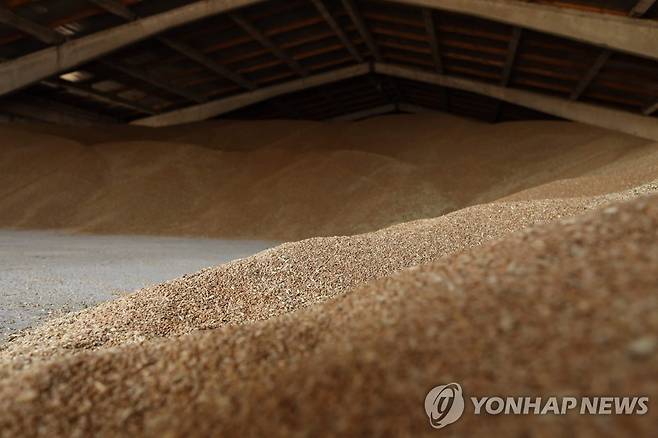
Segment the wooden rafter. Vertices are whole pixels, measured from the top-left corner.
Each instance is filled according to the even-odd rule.
[[[287,53],[242,16],[236,13],[230,13],[229,16],[233,21],[255,40],[268,49],[276,57],[287,64],[296,74],[303,77],[308,75],[308,70],[302,66]]]
[[[618,110],[568,100],[534,92],[495,85],[489,83],[434,73],[420,69],[388,64],[376,64],[374,70],[378,73],[456,89],[486,96],[513,104],[522,106],[563,118],[626,133],[653,140],[658,140],[658,125],[653,118]]]
[[[617,51],[658,59],[658,48],[655,44],[658,26],[653,20],[639,20],[627,17],[611,16],[585,11],[574,11],[559,7],[512,0],[394,0],[394,2],[424,8],[445,10],[518,26],[567,38]],[[126,46],[158,35],[171,29],[217,14],[226,13],[243,7],[259,5],[264,0],[205,0],[194,2],[124,24],[69,40],[58,46],[31,53],[4,63],[0,67],[0,95],[6,94],[59,73],[65,72]],[[353,19],[358,9],[354,0],[342,0]],[[362,24],[360,33],[365,26],[363,19],[356,18]],[[366,43],[373,47],[374,41],[372,37]],[[322,17],[314,17],[317,24]],[[375,31],[373,24],[369,31]],[[269,31],[266,36],[273,37]],[[442,53],[444,43],[442,38]]]
[[[501,86],[508,86],[511,79],[513,68],[514,67],[523,31],[520,27],[514,27],[510,41],[508,46],[507,55],[501,79]]]
[[[655,4],[657,0],[639,0],[630,12],[629,15],[632,17],[641,17]]]
[[[63,35],[50,28],[20,16],[5,6],[0,5],[0,23],[14,28],[20,31],[30,35],[42,42],[49,45],[54,45],[62,43],[65,39]]]
[[[219,76],[229,80],[248,90],[256,89],[257,85],[240,74],[232,71],[220,64],[216,62],[200,51],[188,45],[166,37],[159,37],[158,40],[174,51],[183,54],[190,59],[205,67]]]
[[[75,84],[60,80],[45,80],[41,84],[54,88],[64,90],[72,94],[98,101],[100,101],[111,105],[124,107],[138,112],[153,115],[158,113],[153,109],[135,102],[122,98],[113,94],[99,91],[86,84]]]
[[[113,70],[118,71],[150,85],[186,99],[198,103],[206,102],[206,98],[195,93],[174,86],[161,79],[157,78],[153,75],[145,72],[133,67],[120,63],[107,60],[101,60],[100,63],[105,66]]]
[[[638,21],[634,18],[573,9],[518,0],[394,0],[394,2],[411,6],[426,7],[468,15],[572,39],[615,50],[651,58],[658,58],[658,47],[655,43],[658,23],[647,20]],[[600,25],[607,27],[604,33]]]
[[[584,76],[577,85],[570,96],[570,100],[578,100],[594,80],[612,55],[612,51],[608,49],[602,49],[599,54]],[[655,2],[655,0],[639,0],[634,7],[629,13],[630,17],[639,18],[647,12]]]
[[[509,85],[516,60],[519,47],[523,32],[522,28],[513,26],[512,35],[509,41],[506,58],[500,82],[501,86],[506,87]],[[504,102],[498,101],[495,106],[491,122],[495,123],[499,121],[504,107]]]
[[[570,97],[571,100],[578,100],[587,89],[606,63],[612,54],[612,52],[608,50],[602,50],[599,54],[594,62],[590,67],[582,79],[578,83],[576,87],[571,94]]]
[[[635,17],[641,17],[655,4],[657,0],[639,0],[629,14],[630,16]],[[654,103],[649,105],[642,109],[642,113],[645,115],[650,116],[658,111],[658,99]]]
[[[107,11],[115,15],[123,18],[129,21],[137,20],[138,16],[131,9],[122,3],[116,0],[89,0],[90,2]]]
[[[223,114],[260,102],[279,96],[316,87],[367,74],[370,70],[367,64],[360,64],[293,80],[285,83],[264,87],[238,95],[231,96],[174,111],[132,122],[137,125],[156,126],[165,126],[208,119]]]
[[[653,118],[556,97],[534,92],[495,85],[491,83],[435,73],[419,68],[413,68],[389,64],[375,63],[374,72],[382,75],[431,84],[481,95],[537,110],[551,115],[622,132],[658,141],[658,125]],[[323,85],[367,74],[372,70],[366,65],[360,65],[312,76],[222,99],[173,111],[168,113],[137,121],[138,125],[161,126],[203,120],[279,96],[293,92],[314,88]]]
[[[181,42],[164,36],[160,36],[156,39],[171,49],[187,58],[192,60],[218,75],[235,83],[246,89],[251,90],[255,89],[256,85],[239,74],[231,71],[227,68],[212,59],[199,50]],[[125,5],[116,0],[88,0],[113,14],[129,21],[133,21],[139,19],[138,15]]]
[[[348,36],[327,8],[323,0],[310,0],[314,5],[320,14],[341,41],[346,48],[355,59],[359,63],[365,62],[363,58]]]
[[[342,3],[352,21],[363,38],[376,61],[381,62],[383,59],[379,48],[366,24],[358,7],[353,0],[342,0]]]
[[[427,35],[428,36],[436,71],[439,73],[444,73],[443,61],[441,56],[436,24],[433,10],[427,8],[423,8],[422,11],[424,24]]]

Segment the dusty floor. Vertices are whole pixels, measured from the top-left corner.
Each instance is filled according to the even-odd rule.
[[[271,242],[240,240],[197,239],[150,237],[69,235],[51,232],[0,231],[0,339],[47,317],[88,307],[115,298],[124,293],[207,267],[252,255],[275,244]]]

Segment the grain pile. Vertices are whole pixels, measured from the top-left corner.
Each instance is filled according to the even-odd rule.
[[[120,435],[173,436],[204,435],[435,435],[422,408],[426,392],[435,385],[458,381],[469,395],[646,395],[658,398],[658,194],[658,144],[577,125],[549,122],[489,126],[434,117],[377,119],[344,127],[343,133],[320,124],[273,122],[262,127],[267,144],[254,146],[258,135],[241,131],[238,122],[157,131],[158,143],[145,140],[146,133],[136,130],[114,133],[112,140],[83,130],[67,141],[52,126],[25,135],[24,141],[61,141],[62,166],[77,157],[104,156],[71,178],[85,177],[90,183],[46,206],[39,160],[10,160],[2,164],[24,162],[24,171],[38,181],[0,198],[0,203],[36,201],[34,218],[14,225],[27,226],[39,217],[35,212],[89,197],[90,212],[77,203],[73,213],[79,231],[110,231],[104,221],[126,232],[139,232],[143,218],[153,213],[155,232],[190,232],[213,224],[212,233],[222,233],[231,222],[220,212],[234,201],[253,224],[241,224],[238,233],[262,233],[266,225],[277,237],[357,231],[410,218],[434,216],[352,236],[315,238],[285,244],[252,257],[195,273],[50,322],[22,333],[0,347],[0,434],[59,436]],[[658,412],[651,406],[647,416],[466,416],[446,430],[459,436],[647,435],[654,433]],[[149,206],[120,184],[140,169],[134,181],[164,192]],[[334,171],[340,178],[335,199],[316,200]],[[289,199],[289,211],[262,221],[246,204],[267,212]],[[216,185],[215,209],[200,196],[211,176]],[[213,174],[211,167],[234,173],[230,183]],[[67,188],[66,171],[46,179]],[[85,216],[95,209],[98,219],[93,226]],[[256,197],[248,202],[238,196],[239,191]],[[49,224],[56,228],[65,223],[55,217]],[[177,175],[181,188],[166,181]],[[250,178],[258,180],[258,196]],[[117,216],[108,207],[115,201]]]
[[[622,160],[633,162],[652,153],[658,154],[658,144],[577,124],[558,122],[525,122],[489,125],[444,115],[382,117],[355,124],[328,124],[309,122],[233,122],[209,123],[162,130],[125,128],[103,131],[82,129],[71,132],[50,126],[0,127],[0,227],[50,229],[98,233],[241,237],[287,241],[319,236],[347,235],[373,231],[400,222],[434,217],[474,204],[489,202],[551,181],[587,176]],[[647,181],[645,176],[627,172],[629,179],[612,178],[594,195],[627,189]]]
[[[129,343],[137,343],[161,337],[175,337],[195,331],[213,329],[224,325],[249,323],[274,317],[302,308],[321,303],[354,287],[393,274],[403,269],[436,261],[447,255],[467,249],[536,224],[573,216],[617,200],[631,198],[644,193],[658,191],[657,184],[649,184],[630,191],[591,198],[586,197],[558,200],[503,202],[474,206],[436,218],[407,223],[366,234],[348,237],[317,238],[285,244],[251,257],[208,269],[159,285],[141,290],[128,296],[50,321],[17,337],[0,352],[0,377],[11,369],[19,369],[36,361]]]
[[[592,213],[522,231],[492,242],[354,289],[326,303],[260,322],[237,324],[175,338],[101,349],[34,365],[0,381],[0,429],[9,436],[19,433],[50,435],[130,434],[169,435],[270,435],[401,434],[434,436],[421,407],[427,390],[440,382],[459,381],[470,394],[552,395],[639,394],[658,397],[657,365],[658,301],[656,293],[656,268],[658,261],[658,196],[598,209]],[[474,417],[468,414],[452,428],[455,433],[469,437],[477,433],[550,436],[565,435],[632,434],[650,436],[655,430],[656,410],[644,416]],[[407,231],[411,234],[418,224],[410,224]]]

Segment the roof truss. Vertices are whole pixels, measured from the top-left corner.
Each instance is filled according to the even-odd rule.
[[[510,21],[520,9],[542,14],[559,13],[563,23],[589,24],[593,18],[598,24],[628,20],[636,27],[656,26],[654,21],[571,10],[536,3],[520,5],[518,1],[440,0],[398,0],[387,2],[371,0],[291,0],[287,2],[235,0],[219,2],[204,0],[211,8],[198,16],[205,20],[129,47],[109,57],[103,54],[98,62],[89,63],[59,79],[50,74],[41,84],[64,92],[52,95],[57,100],[94,109],[121,120],[132,120],[145,114],[153,116],[185,113],[188,120],[199,120],[221,107],[218,102],[231,102],[225,108],[245,108],[257,96],[266,96],[271,90],[296,89],[296,78],[315,78],[333,70],[340,72],[346,64],[381,65],[394,64],[420,71],[430,70],[447,77],[459,77],[528,91],[616,107],[650,115],[656,111],[658,63],[630,57],[609,48],[602,49],[532,31],[532,18],[525,21],[523,28],[470,17],[490,15],[505,7]],[[396,105],[406,102],[457,112],[473,104],[473,113],[486,114],[484,120],[508,119],[510,105],[503,105],[501,100],[473,98],[455,88],[435,87],[433,101],[425,105],[426,92],[401,88],[396,78],[383,76],[374,81],[378,96],[363,96],[356,90],[337,97],[333,87],[319,87],[309,99],[318,109],[315,117],[332,118],[348,112],[362,112],[375,106]],[[104,10],[129,22],[107,30],[106,36],[123,35],[115,32],[127,26],[146,23],[156,17],[184,21],[193,16],[188,5],[154,15],[140,5],[157,4],[157,0],[87,0]],[[36,22],[23,18],[35,16],[21,9],[9,11],[42,33],[31,36],[45,43],[44,33],[58,33],[59,25],[42,17]],[[291,101],[275,99],[270,114],[276,117],[309,117],[304,108]],[[83,44],[73,53],[67,52],[70,43],[77,43],[106,31],[94,32],[56,46],[59,68],[69,62],[69,55],[86,57]],[[655,16],[654,2],[621,0],[628,2],[618,14]],[[8,74],[19,82],[35,73],[31,67]],[[4,68],[32,56],[28,55],[0,65],[0,92]],[[467,16],[452,13],[466,4],[472,6]],[[114,82],[118,88],[96,88],[103,82]],[[185,19],[170,14],[184,10]],[[265,4],[234,11],[236,7],[260,4]],[[208,19],[217,9],[221,8],[220,16]],[[34,47],[40,44],[23,36]],[[111,15],[96,11],[107,20]],[[557,5],[559,0],[543,0]],[[564,31],[557,25],[553,33]],[[151,122],[162,118],[148,117]]]
[[[648,20],[640,21],[634,18],[610,16],[512,0],[394,0],[397,3],[456,12],[562,36],[607,48],[658,60],[658,23]],[[68,70],[125,46],[156,35],[162,32],[203,18],[260,3],[264,0],[206,0],[195,2],[152,16],[136,20],[126,24],[85,36],[0,64],[0,95],[14,91],[45,78]],[[382,59],[379,49],[364,21],[358,5],[352,0],[342,0],[343,5],[378,61]],[[97,4],[128,19],[128,12],[108,0],[96,0]],[[33,26],[13,19],[14,26],[30,30],[43,41],[53,38]],[[258,29],[243,21],[244,29],[264,44],[268,41],[260,37]],[[635,13],[639,13],[651,6],[646,1],[636,6]],[[268,46],[272,50],[280,51],[275,47]],[[295,66],[299,73],[304,71]]]
[[[387,76],[412,80],[448,88],[467,91],[491,97],[501,101],[530,108],[567,119],[643,137],[658,141],[658,123],[652,118],[569,100],[482,82],[430,72],[426,70],[376,62],[373,72]],[[139,120],[134,124],[150,126],[160,126],[204,120],[287,93],[317,87],[321,85],[367,74],[371,72],[368,65],[363,64],[337,71],[313,76],[219,100]]]

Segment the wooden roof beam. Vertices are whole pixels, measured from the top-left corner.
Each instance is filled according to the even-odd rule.
[[[436,24],[433,10],[427,8],[423,8],[422,11],[425,29],[429,39],[431,49],[437,72],[442,74],[444,71],[443,62],[441,56]]]
[[[594,62],[584,76],[579,82],[570,96],[570,100],[578,100],[591,84],[612,55],[612,51],[608,49],[603,49],[599,54]],[[628,14],[632,17],[638,18],[645,14],[655,1],[656,0],[640,0]]]
[[[653,20],[639,20],[634,18],[613,16],[514,0],[394,0],[398,3],[436,9],[441,9],[514,25],[648,58],[658,59],[658,23]],[[56,47],[52,47],[0,64],[0,96],[9,93],[56,74],[64,72],[116,50],[166,31],[210,16],[261,3],[265,0],[204,0],[191,3],[151,16],[65,42]],[[353,0],[343,0],[344,3],[353,5]]]
[[[647,58],[658,59],[658,44],[655,43],[658,38],[658,22],[627,17],[575,10],[557,6],[533,3],[517,0],[395,0],[396,3],[443,10],[482,18],[559,36]]]
[[[442,74],[444,73],[444,59],[439,42],[438,33],[438,29],[436,22],[435,11],[428,8],[422,8],[422,12],[424,25],[430,45],[432,55],[434,62],[434,67],[437,73]],[[444,88],[440,88],[438,93],[441,107],[447,110],[449,106],[449,100],[448,93]]]
[[[64,35],[61,34],[54,30],[35,22],[22,17],[14,12],[6,6],[0,5],[0,23],[14,28],[24,33],[32,36],[42,42],[49,45],[54,45],[61,44],[65,39]]]
[[[629,134],[653,140],[658,142],[658,124],[654,118],[623,111],[607,108],[519,89],[510,88],[483,82],[457,77],[442,75],[419,69],[389,64],[375,64],[375,72],[396,77],[467,91],[529,108],[562,118]]]
[[[67,41],[57,46],[38,51],[0,64],[0,96],[17,90],[51,76],[71,70],[80,65],[98,58],[118,49],[148,38],[173,28],[181,26],[197,20],[233,10],[237,8],[258,4],[266,0],[204,0],[191,3],[157,14],[108,29]]]
[[[608,50],[602,50],[599,54],[594,62],[590,67],[584,76],[579,82],[576,87],[571,94],[570,97],[571,100],[578,100],[587,89],[596,77],[601,70],[612,54],[612,52]]]
[[[632,17],[641,17],[655,4],[657,0],[639,0],[633,8],[628,14]]]
[[[509,43],[507,55],[501,79],[501,85],[505,87],[509,85],[513,69],[517,56],[518,50],[520,43],[523,31],[520,27],[514,27],[513,29],[512,36]]]
[[[135,102],[131,101],[109,93],[102,92],[84,84],[75,84],[60,80],[43,80],[42,84],[52,88],[67,90],[69,93],[90,99],[96,100],[111,105],[124,107],[134,111],[146,114],[153,115],[158,113],[153,109]]]
[[[262,87],[252,91],[185,108],[135,121],[134,125],[154,126],[167,126],[205,120],[260,102],[279,96],[296,92],[343,80],[368,74],[370,69],[366,63],[347,67],[328,72],[309,76],[284,83],[266,87]]]
[[[509,42],[506,60],[504,65],[500,83],[501,86],[506,87],[509,85],[517,55],[523,31],[521,27],[513,27],[512,36]],[[491,122],[494,123],[499,122],[504,105],[503,102],[498,101],[492,114]]]
[[[256,84],[248,80],[241,75],[230,70],[212,59],[199,50],[183,43],[167,37],[161,36],[156,39],[171,49],[187,58],[192,60],[218,75],[235,83],[246,89],[252,90],[256,88]],[[128,21],[133,21],[139,18],[132,10],[117,0],[88,0],[111,13]]]
[[[259,42],[263,46],[269,50],[276,57],[287,64],[296,74],[303,77],[308,76],[308,70],[302,66],[282,49],[254,26],[240,15],[236,13],[232,13],[228,15],[233,21],[255,40]]]
[[[122,3],[116,0],[87,0],[108,12],[123,18],[128,21],[132,21],[138,18],[137,14],[135,13],[128,7]]]
[[[421,69],[381,63],[375,63],[374,73],[440,86],[449,89],[456,89],[478,94],[513,104],[529,108],[559,117],[658,141],[658,125],[653,118],[622,111],[551,96],[535,92],[505,87],[484,82],[434,73]],[[275,97],[367,74],[372,70],[368,65],[361,64],[268,87],[202,104],[139,120],[133,123],[138,125],[155,126],[165,126],[204,120]]]
[[[314,5],[320,14],[344,45],[357,62],[362,63],[365,61],[345,32],[327,8],[323,1],[324,0],[310,0]]]
[[[257,85],[240,74],[231,70],[216,62],[200,51],[184,43],[165,37],[159,37],[158,40],[166,46],[205,67],[219,76],[229,80],[237,84],[246,89],[251,90],[257,88]]]
[[[362,15],[358,7],[353,0],[342,0],[343,7],[345,8],[352,21],[368,46],[372,54],[376,61],[381,62],[383,59],[380,51],[371,33],[367,27]]]
[[[113,70],[118,71],[154,87],[167,91],[172,94],[176,95],[197,103],[201,103],[206,101],[206,98],[197,94],[174,86],[163,80],[161,80],[153,75],[142,71],[136,68],[121,63],[103,60],[99,63]]]

